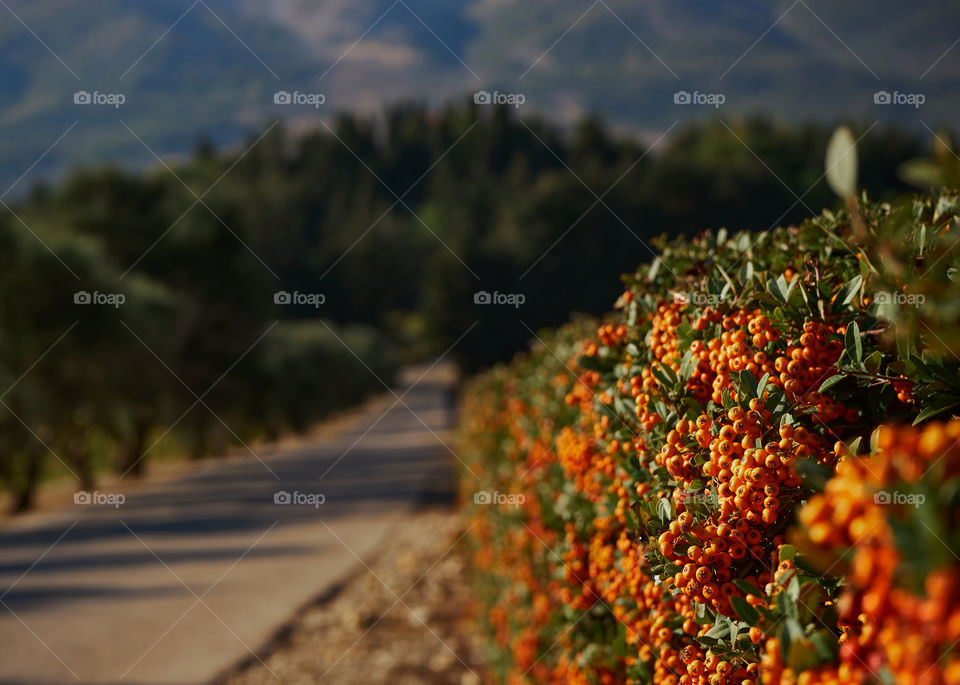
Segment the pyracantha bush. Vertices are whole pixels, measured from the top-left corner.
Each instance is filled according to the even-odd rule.
[[[694,685],[777,683],[960,683],[960,520],[960,421],[947,421],[960,405],[960,294],[957,281],[960,198],[943,191],[893,205],[854,201],[849,211],[824,213],[802,224],[758,234],[717,232],[659,243],[660,257],[628,278],[613,314],[601,321],[581,320],[540,337],[529,353],[474,380],[465,400],[460,445],[471,472],[464,472],[463,491],[471,506],[479,601],[491,639],[491,665],[506,683],[646,683]]]

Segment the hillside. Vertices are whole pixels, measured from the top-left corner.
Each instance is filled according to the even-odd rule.
[[[6,134],[0,142],[0,181],[5,189],[63,136],[30,172],[31,179],[49,176],[76,162],[115,161],[134,165],[154,161],[144,143],[159,155],[183,154],[202,136],[221,143],[234,143],[278,116],[308,127],[335,110],[375,111],[386,102],[409,99],[437,102],[483,89],[525,94],[525,111],[537,111],[566,122],[586,112],[597,112],[617,124],[655,137],[674,121],[766,111],[782,118],[832,120],[840,117],[901,122],[919,131],[949,123],[960,102],[953,85],[960,69],[952,44],[958,11],[940,4],[880,2],[868,14],[852,6],[818,1],[764,3],[748,0],[731,4],[604,1],[597,2],[490,0],[446,3],[435,0],[339,0],[318,6],[306,0],[242,0],[70,3],[65,0],[9,0],[0,27],[0,124]],[[327,101],[319,107],[272,104],[277,90],[324,93]],[[923,106],[874,105],[873,93],[878,90],[925,94]],[[674,105],[674,92],[723,93],[722,107]],[[118,107],[73,104],[75,91],[123,94],[125,101]]]

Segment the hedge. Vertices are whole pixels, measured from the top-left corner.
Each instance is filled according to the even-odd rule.
[[[658,243],[659,257],[627,278],[614,312],[601,320],[581,319],[553,332],[541,332],[528,353],[475,379],[466,393],[459,445],[466,464],[462,488],[469,505],[480,618],[489,636],[491,669],[503,683],[960,683],[960,419],[950,419],[960,405],[960,290],[957,283],[960,194],[942,190],[890,205],[849,197],[847,211],[825,212],[798,225],[759,233],[719,231]]]

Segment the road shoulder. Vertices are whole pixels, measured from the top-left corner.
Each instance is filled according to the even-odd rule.
[[[449,508],[430,508],[405,517],[384,537],[371,561],[359,563],[346,582],[334,586],[302,611],[275,636],[258,660],[252,657],[217,680],[217,685],[252,685],[274,681],[274,674],[283,684],[388,682],[398,685],[478,685],[483,681],[481,645],[472,629],[468,556],[464,544],[464,520]]]

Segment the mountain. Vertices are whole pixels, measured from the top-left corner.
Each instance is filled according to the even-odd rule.
[[[482,90],[516,95],[521,113],[539,113],[564,122],[595,112],[620,127],[655,138],[675,122],[764,112],[783,120],[895,121],[919,131],[954,124],[960,96],[954,85],[960,73],[960,47],[956,30],[960,7],[928,1],[831,3],[825,0],[740,0],[732,2],[633,0],[328,0],[100,0],[94,4],[60,0],[4,0],[0,24],[0,195],[17,196],[34,180],[53,177],[76,163],[114,162],[137,166],[189,152],[200,137],[219,144],[237,144],[278,117],[295,126],[312,126],[339,110],[376,111],[388,102],[412,99],[438,103]],[[274,104],[276,92],[286,92],[303,104]],[[892,104],[874,103],[876,92],[889,92]],[[83,104],[85,92],[103,104]],[[704,104],[682,104],[686,94]]]

